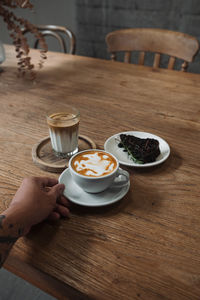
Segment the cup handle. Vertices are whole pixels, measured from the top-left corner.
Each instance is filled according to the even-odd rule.
[[[129,181],[129,173],[126,171],[120,168],[119,168],[117,172],[117,174],[114,180],[114,182],[112,186],[113,187],[123,187],[127,185]]]

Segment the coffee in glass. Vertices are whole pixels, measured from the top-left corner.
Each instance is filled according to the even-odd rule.
[[[73,107],[66,107],[66,105],[63,111],[58,111],[51,113],[47,116],[47,122],[49,129],[50,136],[52,147],[56,155],[56,156],[63,157],[68,157],[74,154],[78,151],[78,135],[79,127],[80,115],[77,109]]]

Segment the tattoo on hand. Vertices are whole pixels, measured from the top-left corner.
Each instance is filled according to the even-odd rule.
[[[6,243],[10,244],[11,243],[15,243],[17,241],[18,237],[4,236],[0,236],[0,243]]]
[[[0,269],[2,266],[4,261],[3,256],[4,255],[0,254]]]
[[[13,245],[17,240],[19,238],[23,231],[23,228],[14,228],[16,227],[12,224],[9,224],[6,229],[4,225],[4,221],[6,217],[5,215],[0,215],[0,256],[0,268],[1,268],[9,253],[9,252]],[[15,234],[11,235],[11,233],[12,232]],[[3,236],[2,234],[3,232]]]
[[[1,230],[3,227],[2,224],[4,218],[5,220],[5,215],[0,215],[0,226]]]

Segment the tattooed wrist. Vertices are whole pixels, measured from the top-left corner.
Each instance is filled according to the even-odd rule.
[[[5,215],[0,215],[0,229],[4,227],[2,225],[3,219],[5,219]]]
[[[5,215],[0,215],[0,268],[1,268],[11,249],[13,245],[22,234],[23,230],[22,228],[19,228],[19,225],[11,223],[7,220],[7,216]]]

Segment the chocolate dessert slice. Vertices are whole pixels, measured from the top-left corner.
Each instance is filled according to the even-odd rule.
[[[146,139],[136,137],[132,135],[128,135],[122,134],[120,136],[121,141],[118,145],[119,147],[123,147],[128,153],[131,157],[134,160],[138,160],[138,163],[147,163],[154,162],[160,153],[159,144],[158,140],[149,138],[144,138]]]

